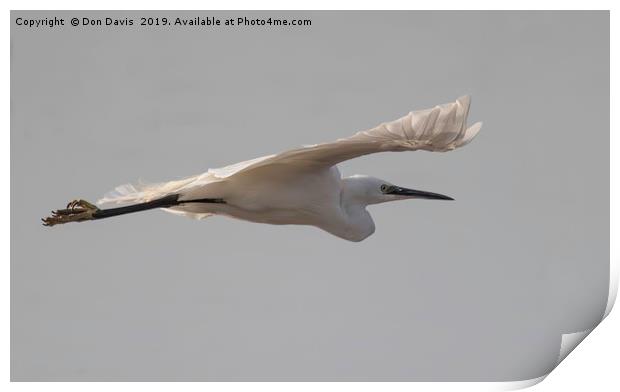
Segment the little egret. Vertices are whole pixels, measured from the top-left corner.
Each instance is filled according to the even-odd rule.
[[[451,103],[437,106],[431,109],[412,112],[399,119],[330,143],[307,146],[242,162],[176,181],[139,186],[123,185],[103,197],[97,204],[116,203],[134,203],[126,206],[102,209],[84,200],[74,200],[64,209],[53,211],[51,216],[43,219],[43,225],[50,226],[65,223],[100,219],[135,212],[158,208],[169,212],[200,219],[216,214],[259,223],[312,225],[348,241],[362,241],[375,231],[373,219],[366,209],[368,205],[406,199],[423,199],[454,200],[440,194],[401,187],[371,176],[359,175],[342,178],[336,164],[360,156],[379,152],[424,150],[445,152],[463,146],[471,141],[480,130],[482,122],[466,127],[471,98],[464,96]]]

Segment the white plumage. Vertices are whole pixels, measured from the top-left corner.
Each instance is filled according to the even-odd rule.
[[[397,187],[386,181],[367,176],[341,177],[336,164],[363,155],[380,152],[425,150],[430,151],[449,151],[468,144],[480,130],[482,122],[466,127],[471,98],[464,96],[452,103],[437,106],[431,109],[416,111],[396,120],[333,142],[307,146],[210,170],[204,173],[183,179],[164,183],[138,186],[128,185],[120,186],[99,200],[99,204],[112,203],[144,203],[174,194],[179,195],[179,201],[187,203],[164,209],[167,211],[201,219],[215,213],[255,222],[275,224],[299,224],[315,226],[347,240],[360,241],[374,232],[374,223],[366,209],[366,205],[402,199],[417,198],[448,199],[445,196]],[[224,199],[226,203],[193,203],[188,201],[206,198]]]

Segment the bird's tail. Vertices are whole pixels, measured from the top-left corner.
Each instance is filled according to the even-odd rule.
[[[195,181],[198,176],[192,176],[184,179],[161,183],[146,184],[142,183],[137,185],[129,184],[120,185],[113,190],[105,194],[102,198],[97,201],[97,205],[112,204],[137,203],[142,203],[147,202],[177,193],[184,188]]]

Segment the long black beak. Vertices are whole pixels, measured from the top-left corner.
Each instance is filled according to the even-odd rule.
[[[410,189],[396,186],[393,186],[385,193],[390,194],[399,195],[418,198],[424,199],[447,200],[455,200],[448,196],[436,193]]]

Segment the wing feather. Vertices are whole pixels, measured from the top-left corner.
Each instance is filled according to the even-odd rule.
[[[476,123],[467,129],[467,118],[471,101],[469,96],[464,96],[451,103],[437,106],[433,108],[411,112],[405,116],[390,122],[383,123],[376,127],[369,130],[361,131],[347,138],[337,140],[333,142],[307,146],[217,169],[211,169],[210,173],[219,178],[224,178],[269,165],[287,165],[293,169],[300,169],[302,164],[306,167],[329,166],[363,155],[381,152],[394,151],[411,151],[420,150],[444,152],[466,145],[475,137],[481,127],[482,123]]]

